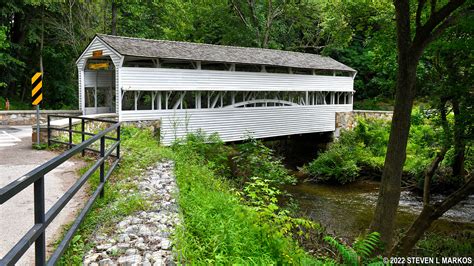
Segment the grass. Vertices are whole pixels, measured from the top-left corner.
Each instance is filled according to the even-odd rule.
[[[175,161],[175,173],[180,191],[178,200],[182,213],[183,221],[175,236],[175,242],[177,246],[179,263],[186,264],[216,264],[220,265],[237,264],[271,265],[280,264],[313,264],[318,262],[307,254],[291,237],[285,236],[269,222],[263,221],[257,211],[243,203],[238,192],[232,185],[229,180],[219,177],[198,153],[192,152],[185,146],[178,146],[173,157]]]
[[[446,235],[439,233],[440,234],[431,232],[426,234],[424,238],[420,240],[417,244],[416,251],[416,256],[444,257],[468,257],[472,256],[474,248],[474,232],[471,230],[463,230],[455,232],[451,235]]]

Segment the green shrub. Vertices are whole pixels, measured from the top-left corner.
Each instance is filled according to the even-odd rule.
[[[357,158],[363,149],[363,144],[355,142],[355,132],[344,132],[340,139],[331,144],[328,150],[320,154],[317,159],[305,166],[304,171],[313,177],[315,181],[334,181],[343,184],[354,181],[359,173],[359,168],[357,164]]]
[[[282,159],[275,156],[273,150],[265,146],[261,141],[250,138],[244,143],[237,146],[237,155],[232,158],[237,168],[235,175],[240,179],[242,185],[251,178],[256,177],[272,182],[276,185],[291,184],[297,183],[295,177],[289,174],[282,162]]]
[[[201,131],[197,132],[192,134],[188,134],[186,138],[177,141],[172,145],[173,150],[187,150],[188,152],[196,154],[200,158],[208,164],[208,166],[220,176],[230,176],[229,156],[230,158],[230,148],[224,145],[224,143],[219,137],[217,133],[208,135]]]
[[[328,150],[318,155],[316,159],[303,168],[304,170],[317,181],[333,181],[342,184],[356,180],[359,175],[361,169],[367,169],[377,173],[381,173],[384,163],[390,131],[390,121],[375,119],[371,119],[357,118],[357,125],[353,131],[343,131],[339,139],[329,146]],[[412,115],[412,123],[409,140],[407,146],[407,158],[404,167],[405,175],[421,179],[423,172],[431,161],[436,152],[436,149],[441,145],[439,143],[441,131],[440,127],[429,119],[427,113],[420,109],[416,109]]]

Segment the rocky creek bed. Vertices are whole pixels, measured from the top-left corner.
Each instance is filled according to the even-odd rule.
[[[118,222],[114,229],[107,228],[107,233],[99,232],[94,239],[94,248],[87,253],[83,261],[85,265],[174,265],[174,258],[172,250],[171,236],[175,227],[179,222],[178,206],[174,197],[177,190],[177,186],[173,172],[174,164],[170,161],[158,162],[155,166],[147,168],[147,173],[142,177],[137,180],[131,181],[137,183],[139,192],[151,207],[146,211],[142,211],[129,216]]]

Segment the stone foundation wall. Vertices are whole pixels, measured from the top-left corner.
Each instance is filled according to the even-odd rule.
[[[32,125],[36,124],[36,110],[25,110],[23,111],[0,111],[0,125]],[[82,115],[82,111],[76,110],[40,110],[40,123],[47,123],[47,115],[66,115],[77,116]]]
[[[383,111],[361,110],[355,110],[351,112],[342,112],[336,113],[336,129],[334,134],[337,138],[340,134],[341,129],[350,130],[354,129],[357,124],[356,117],[361,117],[367,119],[376,119],[391,120],[393,116],[393,111]]]

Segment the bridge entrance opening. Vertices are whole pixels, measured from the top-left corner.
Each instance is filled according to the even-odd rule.
[[[115,67],[109,56],[104,56],[106,57],[88,59],[86,64],[84,73],[85,81],[85,114],[90,114],[111,113],[115,112],[115,82],[116,79],[115,74]]]

